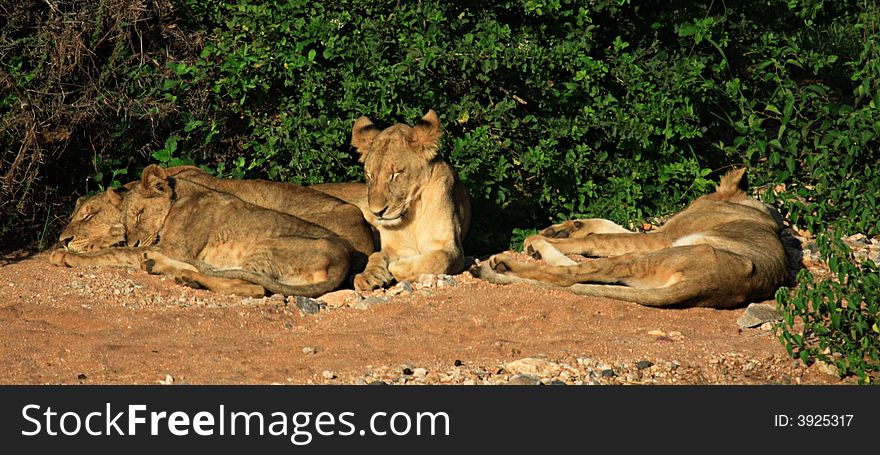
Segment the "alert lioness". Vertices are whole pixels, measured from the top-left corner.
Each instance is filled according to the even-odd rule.
[[[168,274],[188,284],[197,285],[216,292],[252,296],[263,296],[266,291],[288,295],[317,296],[337,288],[346,277],[350,266],[351,245],[328,230],[290,215],[256,206],[227,193],[219,192],[191,180],[170,178],[159,166],[152,165],[145,168],[141,181],[130,188],[121,202],[122,223],[129,247],[111,248],[89,253],[76,253],[59,248],[50,255],[51,262],[70,266],[105,265],[144,266],[149,272]]]
[[[366,220],[380,233],[381,249],[370,256],[365,271],[355,276],[354,286],[358,291],[385,287],[394,280],[400,281],[416,279],[420,274],[460,273],[464,266],[462,241],[467,231],[470,218],[470,201],[466,190],[449,164],[438,155],[439,140],[441,136],[439,117],[432,109],[412,127],[404,124],[396,124],[383,130],[378,129],[367,117],[360,117],[353,126],[352,144],[360,154],[360,160],[364,165],[367,186],[359,195],[338,195],[357,201]]]
[[[547,261],[548,267],[514,261],[506,254],[495,255],[476,270],[481,278],[498,283],[525,281],[548,287],[568,289],[574,293],[629,301],[649,306],[681,305],[729,308],[751,301],[768,298],[783,284],[787,273],[787,257],[779,237],[782,223],[766,205],[746,195],[745,169],[737,169],[723,176],[714,193],[700,197],[657,230],[646,233],[633,233],[607,220],[596,219],[571,221],[552,226],[525,240],[526,251]],[[583,263],[576,263],[563,255],[580,254],[602,258]]]
[[[354,250],[355,262],[360,269],[366,262],[367,256],[375,250],[373,236],[358,207],[341,200],[328,193],[339,190],[338,185],[349,191],[351,186],[366,188],[364,184],[328,184],[311,187],[303,187],[290,184],[260,180],[241,180],[216,178],[194,166],[178,166],[165,169],[166,176],[179,180],[183,179],[200,184],[208,188],[228,193],[254,205],[288,214],[328,229],[350,243]],[[125,230],[122,224],[122,202],[126,193],[139,182],[135,180],[118,189],[111,189],[93,196],[79,198],[69,222],[59,237],[60,246],[72,252],[88,252],[125,244]]]

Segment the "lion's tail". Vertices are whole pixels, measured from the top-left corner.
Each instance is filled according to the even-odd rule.
[[[245,280],[261,286],[271,293],[292,296],[317,297],[332,291],[342,284],[342,280],[329,280],[316,283],[301,285],[290,285],[279,282],[265,275],[245,270],[211,270],[208,274],[218,277]]]
[[[484,280],[499,284],[508,284],[518,282],[523,282],[544,288],[571,292],[579,295],[620,300],[637,303],[646,306],[656,307],[673,306],[702,306],[727,307],[719,302],[704,301],[698,288],[689,288],[685,286],[674,285],[662,288],[640,288],[617,285],[591,284],[576,284],[569,286],[561,286],[545,282],[517,277],[498,273],[490,268],[487,262],[472,271],[475,275]]]

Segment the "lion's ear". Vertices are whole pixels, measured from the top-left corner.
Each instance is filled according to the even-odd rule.
[[[439,118],[435,111],[431,109],[421,118],[411,130],[408,138],[410,145],[428,161],[432,160],[437,155],[441,134]]]
[[[356,120],[352,130],[352,138],[351,143],[360,154],[360,162],[364,162],[366,155],[369,151],[373,140],[379,132],[379,130],[367,116],[362,116]]]
[[[145,197],[153,197],[165,195],[170,191],[167,175],[163,169],[157,165],[152,164],[146,167],[143,172],[140,184],[141,190],[145,192]]]
[[[746,167],[742,168],[734,169],[725,174],[720,180],[719,185],[716,187],[716,191],[720,193],[733,193],[739,191],[748,191],[748,181],[746,177]]]
[[[122,194],[118,190],[111,188],[107,188],[106,192],[109,202],[116,208],[120,208],[122,204],[123,198]]]

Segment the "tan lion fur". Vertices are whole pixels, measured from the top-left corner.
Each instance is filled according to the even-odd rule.
[[[352,246],[329,230],[290,215],[253,205],[227,193],[217,191],[187,179],[170,177],[159,166],[151,165],[146,168],[139,183],[131,186],[121,203],[122,224],[125,228],[128,247],[106,249],[89,253],[78,253],[59,248],[50,255],[50,262],[66,266],[105,265],[142,266],[150,272],[168,274],[187,284],[201,286],[216,292],[252,296],[264,295],[266,291],[288,295],[317,296],[335,289],[344,281],[350,266]]]
[[[358,187],[366,188],[363,183],[341,184],[327,184],[305,187],[284,183],[261,180],[242,180],[217,178],[194,166],[179,166],[165,169],[167,177],[195,182],[211,189],[228,193],[252,204],[291,215],[326,228],[352,244],[355,270],[362,270],[369,254],[375,251],[376,242],[371,229],[364,219],[359,208],[329,194],[338,185],[349,191]],[[118,189],[111,189],[93,196],[80,198],[67,225],[59,237],[60,246],[72,252],[89,252],[125,243],[125,230],[121,222],[121,203],[127,191],[139,182],[135,180]]]
[[[497,283],[524,281],[547,287],[565,289],[578,294],[624,300],[650,306],[699,306],[729,309],[747,302],[770,298],[787,277],[787,256],[780,239],[781,221],[771,208],[746,195],[745,169],[736,169],[723,176],[714,193],[700,197],[657,230],[644,233],[633,233],[607,220],[597,219],[569,221],[550,227],[525,241],[526,251],[546,261],[547,266],[519,263],[506,254],[495,255],[474,271],[482,278]],[[601,258],[582,263],[574,263],[565,254],[579,254]]]
[[[367,181],[366,189],[336,196],[343,199],[347,197],[361,208],[364,217],[379,233],[381,249],[370,256],[366,269],[355,277],[355,289],[360,291],[384,287],[394,281],[414,280],[421,274],[460,273],[465,265],[462,245],[470,220],[470,202],[467,192],[449,163],[437,155],[441,135],[439,118],[432,109],[413,126],[398,123],[381,131],[365,116],[355,122],[352,132],[352,144],[360,154]]]

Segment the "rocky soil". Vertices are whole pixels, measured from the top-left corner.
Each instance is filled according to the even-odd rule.
[[[180,286],[170,279],[126,268],[62,268],[49,265],[45,253],[30,257],[6,258],[0,265],[0,382],[10,384],[378,384],[835,384],[855,381],[838,379],[826,365],[807,366],[790,358],[774,334],[773,323],[746,318],[746,312],[765,318],[771,307],[732,310],[647,308],[630,303],[585,297],[520,284],[501,286],[481,281],[467,272],[453,276],[422,276],[417,282],[400,284],[385,291],[362,294],[349,290],[337,291],[316,300],[276,296],[259,299],[243,299]],[[811,239],[792,233],[787,240],[794,258],[820,273],[823,267],[809,247]],[[880,255],[880,240],[853,237],[859,255]]]

